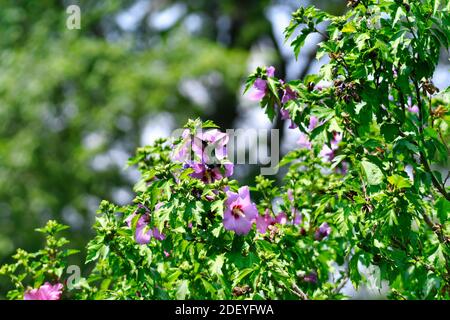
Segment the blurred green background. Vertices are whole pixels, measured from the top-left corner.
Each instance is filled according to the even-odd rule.
[[[274,65],[280,78],[302,78],[310,72],[317,72],[322,62],[315,60],[315,46],[320,38],[310,37],[298,61],[294,59],[288,44],[284,43],[282,32],[289,22],[291,12],[301,5],[313,4],[337,15],[346,9],[346,0],[297,1],[239,0],[103,0],[67,1],[45,0],[0,0],[0,265],[18,246],[31,251],[39,248],[43,240],[33,230],[51,218],[72,226],[68,235],[74,248],[83,248],[92,234],[91,227],[98,204],[103,198],[123,205],[132,199],[132,186],[138,179],[136,170],[124,166],[138,146],[149,143],[159,136],[166,136],[189,118],[198,116],[213,120],[223,128],[276,126],[283,131],[285,149],[295,140],[287,131],[280,119],[271,125],[256,104],[242,96],[244,78],[259,65]],[[68,30],[66,8],[73,3],[81,8],[81,30]],[[253,176],[256,170],[242,168],[235,174],[243,181]],[[441,70],[441,82],[448,81],[448,67]],[[75,263],[82,265],[83,253]]]

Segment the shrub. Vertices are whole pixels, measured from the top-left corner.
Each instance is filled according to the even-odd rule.
[[[135,187],[136,196],[132,204],[120,207],[106,201],[101,203],[94,227],[96,235],[88,244],[86,262],[92,264],[92,272],[73,283],[74,291],[63,290],[63,297],[86,299],[248,299],[343,299],[342,289],[349,279],[356,288],[366,282],[368,277],[389,284],[388,298],[407,299],[446,299],[450,297],[449,231],[450,194],[445,185],[448,178],[432,168],[437,163],[446,164],[448,159],[449,107],[449,89],[440,93],[431,80],[442,48],[448,49],[450,34],[450,5],[434,0],[411,1],[391,0],[353,0],[348,2],[350,9],[344,16],[332,16],[313,7],[301,8],[293,13],[291,23],[285,32],[297,56],[309,34],[318,33],[322,36],[317,58],[329,55],[329,60],[318,73],[299,80],[286,82],[277,78],[274,67],[259,68],[247,79],[247,88],[272,120],[277,115],[291,122],[290,128],[300,131],[299,147],[286,155],[279,164],[288,168],[280,186],[267,177],[258,176],[253,187],[241,186],[232,177],[233,165],[226,155],[228,137],[210,122],[188,121],[181,137],[173,141],[161,139],[151,146],[140,148],[128,164],[138,166],[142,177]],[[56,240],[54,233],[63,228],[51,221],[44,230],[48,235],[47,248],[33,255],[20,250],[14,257],[18,263],[3,266],[0,272],[10,276],[17,288],[8,294],[9,298],[19,298],[48,281],[54,284],[64,282],[64,259],[74,251],[58,250],[65,240]]]

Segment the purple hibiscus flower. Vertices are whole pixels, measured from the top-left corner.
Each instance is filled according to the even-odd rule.
[[[412,113],[418,113],[419,111],[419,109],[417,105],[414,105],[410,107],[407,107],[408,111]]]
[[[338,148],[339,143],[342,141],[342,133],[334,132],[333,133],[333,137],[330,143],[333,150],[337,150]]]
[[[308,129],[309,133],[310,132],[316,128],[319,123],[318,118],[315,116],[311,116],[310,119]]]
[[[37,289],[31,289],[27,290],[24,294],[24,300],[60,300],[60,298],[62,294],[63,285],[60,283],[53,285],[48,282],[46,282],[46,283]]]
[[[171,156],[172,161],[181,162],[183,162],[189,160],[191,155],[190,156],[191,146],[193,142],[191,136],[190,129],[185,129],[182,134],[182,139],[183,139],[179,146],[175,147],[175,148],[172,153]]]
[[[276,224],[284,225],[289,223],[286,214],[283,212],[281,212],[274,218],[271,216],[268,209],[267,208],[264,215],[258,215],[256,218],[256,225],[257,229],[261,234],[265,234],[269,226],[272,226]]]
[[[182,162],[199,161],[203,163],[213,164],[226,158],[227,154],[227,150],[226,145],[229,141],[229,137],[227,134],[215,129],[208,130],[204,131],[200,128],[195,135],[192,135],[189,129],[183,131],[182,137],[183,139],[180,145],[176,147],[172,154],[172,161]]]
[[[234,166],[231,162],[222,164],[222,166],[218,165],[211,165],[195,162],[194,162],[189,165],[195,171],[189,175],[192,177],[199,179],[205,183],[211,183],[215,181],[223,179],[224,177],[228,177],[233,174]]]
[[[264,98],[264,97],[268,91],[267,82],[267,81],[260,78],[257,78],[254,83],[253,86],[253,90],[250,92],[249,97],[250,99],[255,101],[259,101]],[[275,67],[271,66],[267,68],[266,73],[268,77],[274,77],[275,73]]]
[[[282,104],[285,104],[291,100],[295,100],[297,98],[297,94],[289,85],[285,85],[283,91],[283,93],[281,101]]]
[[[309,149],[309,151],[312,147],[312,144],[310,140],[308,135],[302,132],[301,132],[298,141],[297,139],[297,143],[301,149]],[[309,121],[309,125],[308,126],[307,131],[310,132],[316,128],[319,124],[318,118],[315,116],[311,116]]]
[[[320,152],[319,151],[319,156],[322,160],[322,162],[331,162],[335,155],[334,156],[334,152],[328,145],[324,144]]]
[[[258,232],[262,233],[260,234],[265,234],[267,230],[268,227],[275,224],[275,219],[270,215],[269,210],[267,208],[264,215],[258,215],[256,219],[256,225]]]
[[[317,274],[315,271],[313,271],[308,274],[304,276],[303,281],[308,282],[306,283],[311,283],[316,284],[318,279]]]
[[[281,119],[284,120],[288,120],[292,121],[290,123],[289,129],[294,129],[298,127],[293,121],[290,116],[289,111],[283,108],[281,108],[280,111]]]
[[[227,150],[226,146],[229,140],[229,136],[227,134],[220,131],[216,129],[208,130],[207,131],[199,130],[195,136],[193,145],[193,149],[196,155],[200,156],[202,162],[206,162],[208,164],[215,164],[216,160],[220,161],[226,158],[227,154]]]
[[[281,212],[276,216],[275,221],[275,222],[281,225],[284,225],[288,223],[288,219],[286,214],[283,212]]]
[[[236,193],[229,191],[226,192],[227,196],[225,203],[225,209],[223,221],[224,226],[226,230],[235,231],[239,235],[243,235],[247,234],[250,230],[258,215],[258,212],[255,204],[251,202],[249,190],[250,189],[246,186],[239,188],[238,193]]]
[[[309,151],[312,147],[312,144],[309,139],[308,135],[302,132],[301,132],[298,141],[297,139],[297,143],[301,149],[309,149]]]
[[[141,204],[139,204],[138,209],[129,216],[124,220],[131,229],[132,225],[132,221],[137,214],[138,216],[138,210],[141,209],[145,209],[146,212],[140,216],[136,224],[135,237],[135,241],[139,244],[143,245],[144,244],[148,244],[152,238],[159,240],[165,240],[165,235],[160,232],[157,227],[149,228],[150,218],[150,213],[149,209]],[[164,203],[159,203],[155,205],[155,211],[159,209]]]
[[[330,143],[331,147],[331,149],[328,145],[324,144],[319,154],[319,156],[322,160],[324,162],[330,162],[334,159],[335,155],[335,152],[338,148],[339,144],[342,140],[342,133],[334,132],[333,133],[333,137]]]
[[[319,241],[329,236],[331,232],[331,227],[325,222],[323,223],[322,223],[316,231],[314,237],[315,239]]]

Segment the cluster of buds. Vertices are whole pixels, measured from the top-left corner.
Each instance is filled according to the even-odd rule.
[[[409,4],[406,0],[395,0],[395,2],[399,5],[403,5],[406,11],[407,12],[409,13],[411,9],[410,5]]]
[[[306,10],[302,7],[292,14],[293,19],[299,24],[305,24],[310,30],[314,29],[315,25],[314,21],[314,17],[313,17],[307,12],[304,11]]]
[[[234,287],[232,292],[233,296],[238,297],[244,295],[252,290],[251,289],[248,285],[247,285],[240,287],[238,286]]]
[[[446,113],[447,113],[447,109],[442,105],[439,105],[436,109],[432,110],[432,116],[436,118],[443,118]]]
[[[435,93],[439,92],[439,89],[436,87],[434,85],[430,80],[426,80],[421,83],[422,87],[426,93],[430,94],[431,95],[435,94]]]
[[[273,242],[278,234],[280,233],[280,229],[274,224],[270,224],[272,225],[267,226],[267,230],[270,232],[264,234],[263,236],[265,239],[266,240],[270,242]]]
[[[359,102],[361,99],[358,93],[358,84],[354,82],[346,82],[342,80],[339,79],[334,81],[335,92],[338,97],[342,99],[347,103],[348,103],[353,100],[357,102]]]
[[[292,16],[295,20],[299,22],[303,22],[305,10],[304,7],[300,7],[299,9],[292,14]]]
[[[347,2],[347,6],[350,7],[355,8],[358,4],[359,6],[360,1],[361,0],[348,0]]]

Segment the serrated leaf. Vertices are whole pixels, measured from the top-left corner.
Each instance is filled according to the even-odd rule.
[[[371,185],[377,185],[381,183],[382,183],[384,175],[377,165],[365,160],[361,161],[361,165],[365,173],[367,180],[367,182]]]
[[[329,168],[332,169],[333,169],[343,161],[346,157],[346,155],[339,155],[334,158],[333,157],[332,163],[333,163],[331,167]]]
[[[176,292],[176,296],[177,300],[184,300],[190,293],[188,284],[189,284],[187,280],[182,280],[180,283]]]
[[[394,27],[396,23],[397,25],[397,23],[402,17],[406,16],[405,12],[403,11],[402,6],[399,6],[397,9],[393,22],[392,26],[393,25]]]
[[[242,270],[238,273],[238,275],[235,280],[234,283],[236,285],[241,283],[241,281],[251,273],[255,271],[254,268],[246,268]]]
[[[412,185],[409,179],[396,174],[393,175],[388,177],[387,179],[390,184],[394,185],[397,189],[410,188]]]
[[[441,222],[442,223],[446,222],[448,218],[448,214],[450,213],[450,201],[449,201],[442,197],[437,201],[436,202],[437,215],[439,219]]]
[[[224,263],[225,259],[223,254],[221,255],[217,255],[215,259],[210,261],[209,263],[210,265],[210,272],[214,275],[222,275],[222,267]]]
[[[345,25],[344,26],[341,31],[344,33],[352,33],[356,32],[356,28],[354,24],[355,23],[350,22]]]

